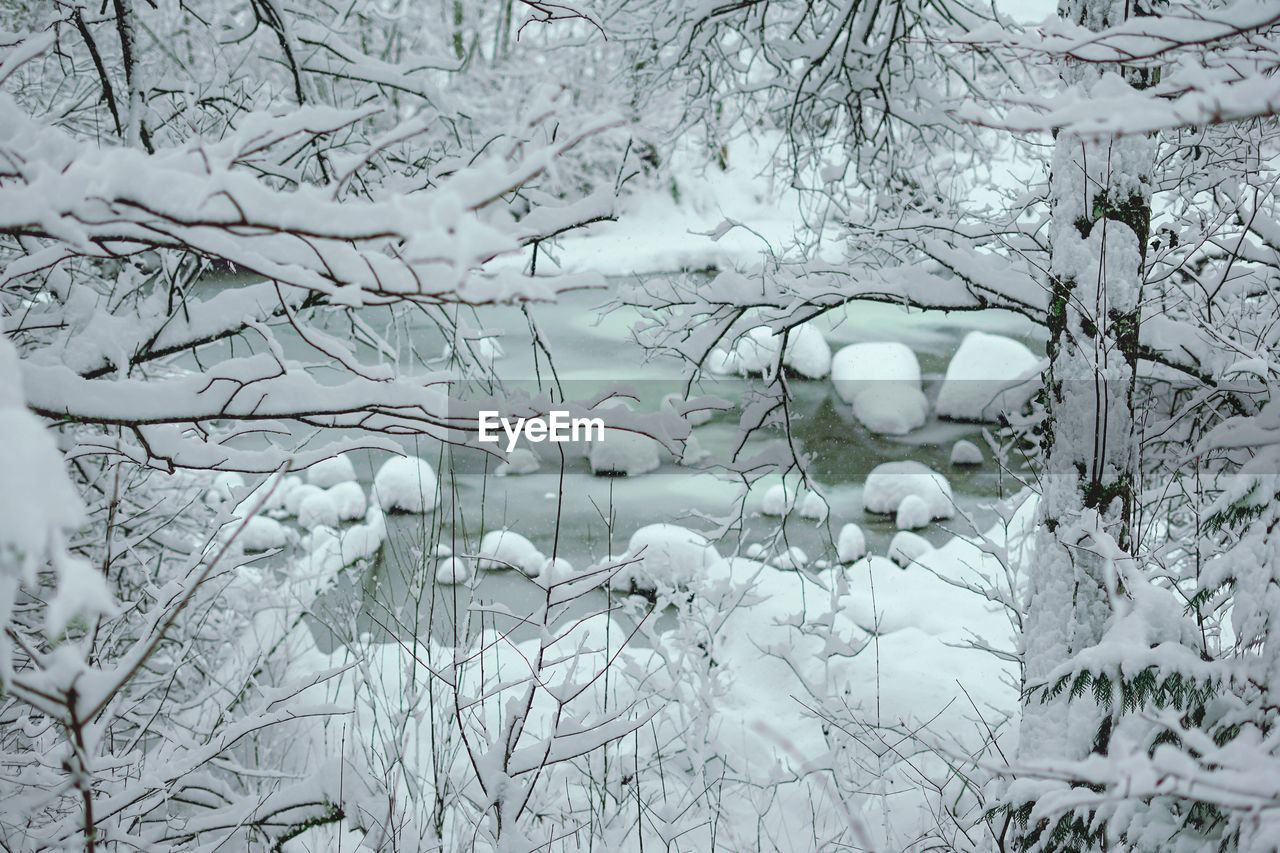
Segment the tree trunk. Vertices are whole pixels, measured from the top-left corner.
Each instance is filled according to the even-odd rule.
[[[1046,417],[1042,437],[1045,471],[1033,560],[1028,571],[1027,610],[1023,640],[1025,698],[1019,750],[1022,759],[1078,758],[1105,750],[1110,727],[1088,695],[1071,700],[1067,692],[1047,701],[1039,691],[1052,671],[1101,639],[1111,612],[1106,562],[1089,547],[1092,513],[1123,549],[1133,548],[1131,525],[1138,466],[1138,452],[1133,409],[1145,249],[1150,223],[1155,140],[1144,135],[1087,138],[1064,132],[1056,136],[1050,185],[1051,241],[1050,297]],[[1096,31],[1119,23],[1132,12],[1131,3],[1063,1],[1059,15]],[[1105,75],[1121,72],[1135,88],[1147,82],[1121,68],[1068,63],[1061,72],[1065,83],[1085,89],[1121,85]]]

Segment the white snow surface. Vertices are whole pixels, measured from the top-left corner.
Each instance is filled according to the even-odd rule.
[[[829,345],[818,328],[811,323],[803,323],[789,330],[787,348],[782,356],[784,365],[800,375],[812,379],[822,379],[830,373],[832,364],[832,353]]]
[[[245,552],[260,552],[282,547],[288,543],[288,534],[285,527],[274,519],[259,514],[249,520],[240,534],[238,541]]]
[[[345,481],[328,488],[325,492],[334,504],[339,521],[344,522],[362,518],[366,511],[366,498],[363,490],[357,482],[351,481]]]
[[[955,442],[950,453],[950,463],[955,466],[974,466],[983,464],[984,458],[982,451],[975,443],[964,439]]]
[[[589,462],[593,473],[637,476],[660,468],[659,443],[648,436],[624,430],[605,428],[603,440],[589,442]]]
[[[765,492],[761,501],[761,512],[767,516],[779,517],[787,515],[793,507],[795,498],[794,489],[783,483],[771,485]]]
[[[703,577],[711,566],[720,559],[720,555],[703,535],[676,524],[660,523],[641,527],[630,538],[626,552],[612,562],[626,565],[613,576],[612,585],[624,588],[629,586],[646,591],[685,587]]]
[[[918,461],[883,462],[872,470],[865,481],[863,492],[863,504],[866,511],[882,514],[895,514],[907,495],[917,495],[926,503],[931,519],[951,518],[954,513],[951,486],[944,476]]]
[[[932,517],[930,506],[926,500],[917,494],[907,494],[900,503],[896,512],[895,519],[896,527],[900,530],[915,530],[925,528],[930,524]]]
[[[288,516],[297,516],[302,503],[310,496],[323,493],[324,490],[317,486],[303,483],[295,483],[295,485],[286,492],[282,500],[282,509],[284,514]]]
[[[471,568],[465,559],[457,557],[448,557],[438,562],[435,578],[437,583],[446,585],[463,584],[468,583],[472,577],[472,572]]]
[[[504,529],[490,532],[483,536],[478,551],[477,567],[486,570],[519,570],[530,577],[537,577],[546,561],[546,557],[525,537],[511,530]]]
[[[384,511],[392,512],[423,513],[434,509],[437,502],[437,479],[429,463],[422,459],[413,456],[391,457],[380,468],[374,478],[372,497]]]
[[[1036,391],[1041,360],[1022,343],[1012,338],[980,331],[972,331],[967,334],[949,363],[934,409],[940,417],[970,421],[996,422],[1002,413],[1018,411]]]
[[[507,459],[496,468],[495,475],[500,477],[516,475],[525,475],[537,472],[541,466],[538,456],[531,450],[527,448],[516,448],[507,455]]]
[[[904,344],[896,342],[853,343],[836,352],[831,365],[831,376],[838,395],[846,402],[851,404],[854,416],[869,430],[877,434],[903,435],[924,425],[928,412],[928,403],[921,389],[921,371],[914,352]]]
[[[353,463],[347,454],[339,454],[331,458],[320,461],[306,470],[306,482],[324,489],[328,489],[339,484],[355,481],[357,478]]]
[[[860,526],[851,522],[842,526],[837,538],[837,556],[841,563],[851,563],[865,556],[867,549],[865,535]]]
[[[906,530],[900,530],[891,540],[888,550],[888,557],[895,563],[904,568],[916,561],[932,550],[932,545],[920,535]]]
[[[297,516],[298,524],[305,529],[309,530],[321,526],[336,528],[341,522],[338,505],[333,496],[326,491],[319,491],[311,494],[302,501],[299,507]]]

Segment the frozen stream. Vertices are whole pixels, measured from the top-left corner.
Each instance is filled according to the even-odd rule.
[[[482,454],[468,452],[449,466],[444,445],[429,439],[408,439],[404,449],[429,461],[440,476],[442,499],[434,514],[390,516],[384,553],[370,572],[345,572],[337,588],[326,595],[312,626],[319,644],[327,650],[354,632],[436,635],[448,640],[458,628],[454,618],[473,601],[496,601],[517,613],[532,612],[544,591],[518,572],[484,572],[473,586],[436,585],[434,551],[440,542],[460,554],[474,553],[480,534],[506,527],[523,534],[547,556],[554,552],[579,569],[624,551],[631,533],[645,524],[668,521],[705,529],[698,516],[723,517],[735,512],[738,485],[679,465],[667,456],[657,471],[632,478],[595,477],[583,457],[566,449],[562,499],[556,446],[540,445],[544,468],[530,476],[486,477]],[[941,421],[932,416],[923,428],[901,437],[875,436],[858,423],[829,380],[796,380],[789,383],[795,397],[793,432],[814,459],[810,473],[825,490],[831,509],[826,523],[789,516],[785,526],[785,545],[799,545],[812,560],[835,559],[831,539],[850,520],[863,526],[871,552],[883,554],[896,529],[891,518],[863,513],[861,497],[865,476],[880,462],[913,459],[947,475],[960,508],[984,518],[979,507],[999,493],[1017,489],[990,458],[978,468],[954,468],[947,459],[955,440],[966,437],[985,448],[981,425]],[[663,395],[682,389],[675,363],[647,362],[627,331],[635,316],[617,311],[602,318],[594,307],[604,300],[599,292],[568,296],[556,304],[529,307],[552,351],[559,377],[575,398],[622,382],[639,396],[638,410],[656,410]],[[946,315],[861,303],[824,319],[822,329],[833,350],[860,341],[901,341],[916,351],[925,379],[925,394],[933,401],[948,361],[965,333],[976,328],[1018,337],[1040,350],[1022,319],[999,312]],[[519,308],[493,307],[469,324],[500,335],[504,354],[493,367],[502,380],[534,379],[529,321]],[[756,485],[747,500],[741,533],[719,541],[718,550],[726,556],[768,539],[780,520],[759,514],[761,494],[776,476]],[[694,430],[701,447],[722,458],[737,439],[736,413],[726,412]],[[421,320],[399,330],[425,359],[438,358],[445,345],[436,321],[424,313]],[[740,379],[707,379],[696,392],[736,399],[745,385]],[[352,453],[362,487],[368,492],[383,452]],[[937,545],[949,537],[945,522],[919,532]],[[313,362],[315,354],[296,341],[285,343],[289,355]],[[609,603],[602,592],[584,605],[598,610]],[[778,439],[762,434],[750,440],[753,445]]]

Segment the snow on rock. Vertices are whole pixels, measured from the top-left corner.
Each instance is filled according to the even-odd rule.
[[[788,335],[788,342],[783,357],[783,364],[796,373],[811,379],[819,379],[827,376],[831,369],[832,361],[832,352],[821,332],[812,323],[804,323],[791,329]]]
[[[914,353],[904,344],[896,342],[875,342],[848,345],[839,350],[833,358],[830,370],[833,384],[839,396],[847,403],[853,403],[860,394],[884,384],[899,388],[912,388],[919,390],[921,378],[921,371]]]
[[[319,490],[304,499],[299,506],[297,514],[298,524],[305,529],[310,530],[319,526],[334,528],[338,527],[341,521],[337,503],[327,491]]]
[[[659,443],[648,436],[624,430],[606,428],[603,440],[590,442],[589,461],[592,472],[598,475],[636,476],[655,470],[660,466]]]
[[[904,568],[920,558],[933,549],[929,542],[921,536],[906,530],[900,530],[893,538],[890,543],[887,556],[891,561]]]
[[[357,477],[353,464],[347,454],[340,454],[331,458],[320,461],[306,470],[306,482],[324,489],[328,489],[339,484],[356,481]]]
[[[1030,398],[1037,388],[1040,359],[1019,341],[1004,336],[974,331],[966,335],[949,364],[936,403],[936,412],[941,417],[960,420],[996,422],[1002,413],[1018,411]]]
[[[737,355],[722,348],[715,348],[707,356],[705,365],[712,374],[723,376],[734,375],[739,371]]]
[[[382,546],[386,538],[385,518],[381,509],[377,505],[369,507],[363,523],[354,525],[343,531],[339,537],[340,553],[344,565],[350,565],[362,559],[372,559]]]
[[[851,563],[863,557],[867,550],[865,536],[861,528],[856,523],[847,523],[841,529],[837,538],[837,556],[841,563]]]
[[[771,375],[776,368],[781,347],[781,337],[765,326],[759,326],[751,329],[736,341],[733,352],[737,371],[743,374],[758,374]]]
[[[799,513],[802,518],[820,521],[827,517],[829,508],[825,499],[816,492],[811,491],[806,493],[799,503]]]
[[[374,478],[373,496],[382,509],[389,512],[424,513],[434,509],[437,502],[437,480],[432,468],[426,461],[414,456],[391,457],[380,468]]]
[[[541,586],[547,587],[570,579],[576,573],[573,567],[565,558],[558,557],[554,559],[546,559],[538,576],[538,581]]]
[[[900,435],[922,426],[927,418],[928,404],[921,389],[921,371],[915,355],[905,344],[895,342],[854,343],[841,349],[832,359],[831,376],[838,395],[846,402],[851,404],[854,416],[869,430],[879,434]]]
[[[435,547],[433,552],[436,557],[448,557],[453,555],[453,551],[451,547],[444,543],[438,543]]]
[[[852,406],[854,417],[871,432],[882,435],[904,435],[924,425],[928,415],[928,400],[920,389],[889,383],[866,390],[855,399]]]
[[[763,544],[759,543],[751,543],[745,550],[745,556],[751,559],[756,559],[762,556],[766,550]]]
[[[210,487],[205,496],[205,500],[208,505],[215,507],[224,502],[232,499],[236,490],[242,489],[245,485],[244,476],[234,472],[224,472],[216,475]]]
[[[259,515],[248,521],[239,536],[238,541],[245,552],[261,552],[283,547],[287,544],[288,534],[284,526],[274,519]]]
[[[328,488],[325,493],[330,497],[334,504],[340,521],[349,521],[362,518],[365,514],[366,508],[366,498],[363,490],[357,482],[351,481],[345,481]]]
[[[297,516],[301,505],[310,496],[324,493],[320,487],[309,484],[299,484],[288,491],[283,500],[282,505],[283,513],[288,516]]]
[[[530,577],[537,577],[546,561],[546,557],[525,537],[510,530],[504,529],[485,534],[479,545],[477,567],[486,570],[518,570]]]
[[[776,555],[769,561],[774,567],[785,570],[797,570],[808,564],[809,560],[807,554],[797,546],[791,546],[781,553]]]
[[[916,494],[908,494],[901,502],[897,510],[895,520],[898,530],[914,530],[923,528],[928,526],[932,518],[929,504],[923,498]]]
[[[872,470],[866,479],[863,492],[863,504],[866,511],[882,514],[894,514],[908,495],[916,495],[923,499],[928,508],[931,519],[951,518],[954,513],[951,487],[944,476],[919,462],[912,461],[884,462]]]
[[[765,515],[779,517],[787,515],[794,505],[794,489],[790,489],[785,484],[779,483],[768,488],[763,496],[761,504],[761,512]]]
[[[690,434],[684,442],[684,449],[682,454],[678,461],[680,465],[690,467],[697,466],[710,456],[710,452],[703,448],[695,435]]]
[[[950,463],[954,466],[970,466],[981,465],[984,461],[984,456],[980,448],[974,443],[968,440],[962,439],[955,442],[950,453]]]
[[[611,585],[624,588],[629,587],[642,591],[655,591],[660,588],[686,587],[704,576],[709,568],[721,559],[719,553],[701,534],[678,525],[659,523],[640,528],[630,538],[626,552],[613,562],[624,566],[612,578]]]
[[[448,557],[439,562],[435,576],[436,583],[445,585],[466,584],[472,579],[472,571],[469,565],[464,559],[455,557]]]
[[[525,475],[537,472],[540,467],[540,461],[537,455],[531,450],[527,448],[517,448],[508,454],[506,461],[499,465],[495,471],[495,475],[500,477],[515,475]]]
[[[282,478],[267,502],[263,507],[263,511],[278,514],[287,513],[286,506],[290,494],[303,484],[302,478],[291,474]],[[270,488],[271,478],[268,478],[260,489]],[[241,503],[245,510],[251,509],[254,504],[245,505]]]

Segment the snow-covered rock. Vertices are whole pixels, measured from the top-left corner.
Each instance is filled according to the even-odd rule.
[[[289,490],[283,500],[283,513],[288,516],[297,516],[302,503],[310,496],[323,493],[320,487],[309,484],[300,484]]]
[[[467,584],[472,579],[472,570],[465,559],[454,557],[449,557],[439,561],[435,575],[436,582],[443,585]]]
[[[438,543],[433,550],[434,555],[437,557],[448,557],[453,555],[453,549],[448,545],[444,543]]]
[[[996,422],[1000,414],[1018,411],[1031,397],[1037,388],[1040,359],[1019,341],[1004,336],[975,331],[967,334],[948,366],[936,403],[936,412],[940,417],[962,420]]]
[[[770,375],[776,370],[781,344],[781,337],[765,326],[759,326],[751,329],[738,339],[734,347],[737,371],[743,374],[761,374]]]
[[[783,552],[776,555],[769,561],[771,565],[777,568],[787,570],[798,570],[808,564],[809,560],[807,554],[797,546],[791,546]]]
[[[852,405],[853,416],[871,432],[882,435],[904,435],[924,425],[928,415],[928,402],[922,390],[895,383],[873,386],[857,396]]]
[[[678,461],[680,465],[691,467],[698,465],[710,456],[710,452],[703,448],[695,435],[690,434],[685,440],[683,453]]]
[[[540,467],[540,461],[536,453],[527,448],[517,448],[508,454],[506,461],[496,468],[495,475],[500,477],[515,475],[525,475],[537,472]]]
[[[906,530],[902,530],[897,533],[890,542],[887,557],[895,563],[904,568],[933,549],[930,543],[921,536]]]
[[[916,494],[908,494],[899,504],[895,518],[896,527],[900,530],[914,530],[923,528],[928,526],[932,519],[931,509],[925,499]]]
[[[950,483],[943,475],[918,462],[912,461],[882,463],[872,470],[866,479],[863,492],[863,504],[866,511],[882,514],[894,514],[907,495],[916,495],[923,499],[928,507],[931,519],[951,518],[954,513]]]
[[[575,569],[565,558],[557,557],[553,559],[546,559],[538,576],[538,583],[544,587],[549,587],[555,584],[564,582],[574,576]]]
[[[875,342],[849,345],[841,349],[833,358],[831,368],[832,381],[839,396],[851,405],[854,416],[871,431],[879,434],[900,435],[922,426],[927,418],[928,404],[921,389],[921,371],[915,355],[905,344],[894,342]]]
[[[234,472],[222,472],[215,476],[210,487],[205,495],[205,500],[208,505],[215,507],[226,501],[231,500],[234,496],[234,492],[243,488],[245,484],[243,476]]]
[[[478,568],[488,570],[519,570],[530,577],[537,577],[547,559],[527,538],[511,530],[503,529],[485,534],[480,543],[479,551]]]
[[[783,364],[794,372],[811,379],[819,379],[829,375],[832,364],[832,352],[821,332],[812,323],[803,323],[790,330],[786,349],[783,355]]]
[[[433,510],[437,502],[437,480],[432,468],[426,461],[414,456],[391,457],[381,467],[375,476],[373,491],[374,498],[382,509],[389,512],[396,511],[411,513],[421,513]]]
[[[753,543],[748,545],[744,552],[747,558],[756,559],[762,556],[766,550],[763,544],[759,543]]]
[[[829,508],[825,499],[818,492],[808,491],[799,502],[798,507],[799,514],[802,518],[820,521],[827,517]]]
[[[831,366],[832,382],[839,396],[847,403],[853,403],[861,393],[886,383],[891,386],[899,388],[906,387],[920,389],[921,371],[914,352],[904,344],[897,342],[873,342],[848,345],[839,350],[833,358]]]
[[[841,563],[851,563],[863,557],[867,550],[865,536],[860,526],[854,523],[847,523],[841,529],[837,538],[837,556]]]
[[[341,519],[336,502],[328,492],[323,490],[318,490],[304,499],[299,506],[297,516],[298,524],[305,529],[310,530],[319,526],[335,528],[341,523]]]
[[[320,461],[307,469],[306,476],[307,483],[326,489],[342,483],[354,482],[357,478],[353,463],[346,454],[340,454],[331,458]]]
[[[789,487],[784,483],[771,485],[764,493],[761,503],[761,511],[764,515],[778,517],[787,515],[794,506],[795,498],[794,489]]]
[[[334,503],[340,521],[349,521],[362,518],[365,514],[367,505],[364,491],[356,481],[344,481],[326,489],[326,493]]]
[[[623,588],[630,587],[644,591],[654,591],[660,588],[685,587],[704,576],[708,569],[721,559],[719,553],[701,534],[678,525],[661,523],[644,526],[636,531],[629,541],[627,551],[613,562],[625,565],[613,577],[611,584]]]
[[[708,355],[705,362],[706,368],[713,374],[721,376],[729,376],[738,373],[739,369],[737,355],[722,348],[715,348]]]
[[[950,463],[954,466],[974,466],[983,464],[984,456],[980,448],[974,443],[968,440],[962,439],[955,442],[950,453]]]
[[[590,442],[589,461],[593,473],[600,475],[637,476],[657,469],[660,465],[659,444],[648,436],[624,430],[606,428],[603,440]]]
[[[238,541],[245,552],[253,553],[284,547],[288,541],[288,534],[284,526],[274,519],[260,515],[249,520],[240,534]]]

